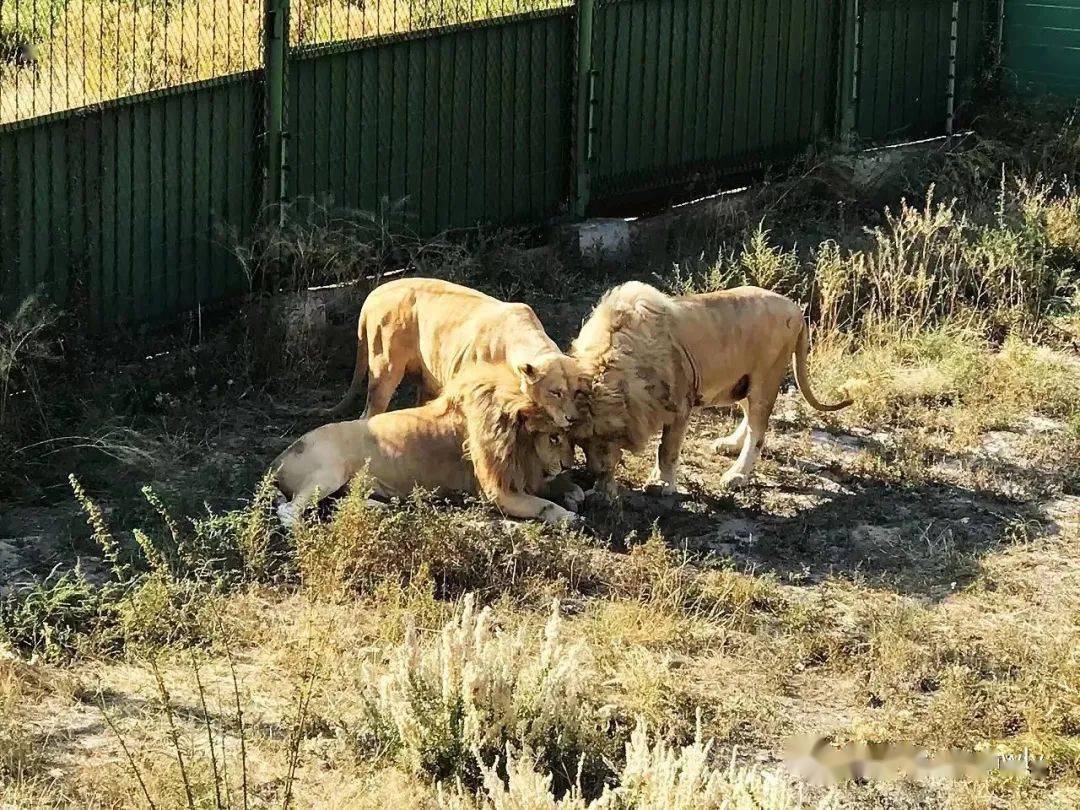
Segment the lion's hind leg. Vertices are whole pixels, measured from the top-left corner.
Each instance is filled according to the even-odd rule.
[[[742,418],[740,422],[733,432],[727,436],[716,440],[712,445],[712,449],[714,453],[729,455],[737,455],[742,449],[748,427],[747,405],[744,401],[739,403],[742,413]]]
[[[291,499],[278,505],[277,512],[283,526],[290,529],[294,526],[306,510],[323,499],[339,491],[349,483],[349,478],[343,471],[324,467],[315,471],[297,490]]]
[[[745,428],[742,447],[738,457],[732,466],[722,477],[720,483],[723,488],[736,488],[746,484],[761,454],[770,417],[778,394],[782,373],[769,376],[761,386],[751,390],[744,407],[745,413]]]

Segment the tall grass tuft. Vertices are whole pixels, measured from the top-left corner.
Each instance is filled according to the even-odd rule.
[[[1003,207],[995,223],[977,225],[959,210],[955,201],[935,201],[932,187],[920,208],[903,201],[898,211],[886,211],[885,224],[870,231],[871,248],[845,255],[830,242],[818,252],[814,270],[821,326],[824,332],[853,331],[866,335],[885,330],[908,337],[930,330],[946,321],[958,327],[1029,328],[1076,282],[1067,257],[1058,256],[1080,234],[1080,220],[1069,219],[1078,199],[1054,186],[1020,183],[1010,198],[1012,211]]]
[[[705,810],[782,810],[807,806],[802,797],[777,775],[765,773],[757,768],[737,765],[734,752],[726,766],[715,764],[711,742],[703,742],[699,731],[694,742],[684,746],[672,746],[660,738],[651,744],[646,724],[640,719],[626,746],[622,771],[614,775],[615,786],[606,788],[600,797],[589,802],[579,789],[572,789],[560,797],[553,788],[552,774],[544,772],[534,753],[527,748],[516,756],[511,748],[506,749],[505,780],[498,760],[481,768],[482,789],[475,798],[458,787],[456,791],[441,790],[439,798],[441,810],[461,810],[478,807],[499,810],[528,807],[540,810]],[[832,806],[830,796],[816,804],[820,808]]]
[[[786,250],[773,243],[769,232],[763,219],[746,237],[742,244],[728,254],[722,254],[701,273],[684,274],[678,267],[671,285],[677,294],[688,294],[719,291],[740,285],[753,285],[801,298],[810,282],[802,267],[798,256],[794,251]]]
[[[528,524],[508,526],[493,521],[482,508],[449,510],[421,491],[390,510],[369,501],[370,487],[361,475],[352,483],[346,496],[339,500],[328,520],[312,514],[291,532],[299,576],[307,592],[314,598],[340,600],[356,592],[370,592],[387,582],[406,583],[422,572],[433,580],[441,596],[456,596],[470,590],[505,589],[527,595],[538,583],[553,580],[575,589],[595,584],[598,572],[591,559],[595,549],[584,536],[571,530]]]
[[[528,747],[564,787],[573,782],[573,775],[583,771],[591,778],[603,770],[602,758],[615,733],[603,734],[605,724],[598,699],[602,693],[583,646],[563,641],[562,621],[557,602],[539,639],[523,628],[514,631],[498,629],[490,608],[478,609],[473,594],[464,599],[458,612],[433,641],[424,644],[415,625],[409,625],[405,640],[391,651],[387,675],[373,680],[366,697],[366,718],[358,738],[364,750],[383,752],[408,770],[442,780],[461,780],[468,785],[478,784],[477,757],[486,762],[510,745],[516,748]]]

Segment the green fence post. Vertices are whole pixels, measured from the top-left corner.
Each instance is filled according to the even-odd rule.
[[[284,199],[284,166],[285,100],[290,0],[264,0],[265,17],[263,34],[266,99],[265,104],[265,152],[263,206],[279,209]]]
[[[596,73],[593,63],[593,31],[595,0],[577,0],[577,37],[578,41],[577,60],[576,127],[573,161],[576,171],[574,211],[578,218],[585,216],[591,193],[591,166],[594,156],[595,119],[597,102],[596,93]]]
[[[857,132],[857,108],[859,97],[859,81],[862,41],[862,11],[861,4],[866,0],[844,0],[841,18],[842,32],[839,54],[840,63],[838,73],[840,88],[837,96],[839,105],[839,117],[838,126],[840,139],[845,144],[851,144]]]

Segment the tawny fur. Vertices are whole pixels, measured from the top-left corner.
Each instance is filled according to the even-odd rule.
[[[367,379],[367,404],[363,416],[372,417],[385,411],[395,390],[407,374],[418,378],[426,395],[435,396],[458,375],[480,363],[505,364],[517,374],[519,386],[559,426],[565,427],[577,416],[574,393],[580,384],[580,374],[574,361],[563,353],[547,334],[533,310],[524,304],[503,302],[466,287],[435,279],[410,278],[393,281],[374,289],[364,303],[358,322],[358,341],[353,380],[345,398],[325,415],[342,417],[353,408]]]
[[[584,438],[608,438],[635,452],[642,451],[649,440],[676,414],[680,403],[692,406],[692,374],[684,354],[679,350],[673,334],[673,316],[667,297],[643,284],[631,282],[612,289],[602,298],[572,344],[571,355],[577,359],[588,380],[588,407],[573,431],[574,436]]]
[[[817,410],[834,411],[852,404],[850,400],[826,406],[819,402],[811,389],[807,375],[808,327],[797,304],[784,296],[754,287],[674,298],[640,282],[629,282],[608,292],[600,301],[571,347],[571,354],[591,377],[587,409],[573,431],[573,438],[585,448],[589,469],[598,475],[597,487],[611,495],[615,490],[613,474],[623,450],[640,451],[659,430],[663,432],[654,474],[665,492],[675,492],[678,459],[692,409],[740,403],[744,413],[743,425],[731,436],[714,444],[716,451],[739,451],[739,458],[721,482],[731,487],[745,482],[759,456],[772,407],[789,365],[794,365],[796,380],[806,401]]]
[[[330,496],[348,484],[354,476],[366,470],[375,494],[386,496],[405,496],[418,486],[431,491],[457,491],[484,496],[512,516],[557,521],[573,519],[572,514],[556,504],[534,496],[573,462],[573,446],[566,436],[518,386],[515,374],[504,366],[486,365],[475,367],[454,380],[442,395],[423,406],[320,427],[302,436],[274,462],[277,486],[291,503],[281,514],[294,516],[316,499]]]

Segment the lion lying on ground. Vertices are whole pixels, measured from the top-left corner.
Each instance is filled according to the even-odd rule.
[[[573,521],[575,514],[535,494],[548,485],[575,506],[585,498],[579,487],[566,480],[554,481],[573,461],[573,445],[568,436],[518,387],[516,375],[505,366],[478,366],[457,378],[440,397],[422,406],[316,428],[293,443],[274,463],[277,486],[288,500],[278,511],[287,526],[316,498],[327,497],[342,489],[365,467],[375,494],[386,497],[408,496],[417,486],[430,491],[454,491],[485,496],[509,516],[554,522]]]
[[[548,414],[557,427],[567,427],[577,415],[575,395],[582,385],[576,363],[560,351],[547,334],[533,310],[523,303],[506,303],[469,288],[438,280],[418,278],[397,280],[376,288],[366,299],[359,318],[356,362],[352,384],[342,402],[324,414],[339,417],[347,414],[359,397],[364,378],[368,377],[367,404],[363,415],[365,419],[385,412],[394,393],[407,373],[419,376],[427,399],[438,394],[456,375],[478,363],[506,363],[517,373],[522,391]]]
[[[643,283],[631,282],[612,289],[601,299],[570,350],[591,379],[589,412],[573,430],[573,439],[585,449],[589,470],[598,475],[596,490],[612,497],[616,491],[613,474],[624,450],[641,451],[656,431],[663,430],[653,477],[667,494],[675,493],[678,459],[693,408],[740,404],[744,420],[731,435],[714,443],[714,452],[738,453],[738,458],[720,481],[723,486],[734,487],[745,483],[759,458],[773,405],[793,357],[796,382],[807,403],[819,411],[836,411],[853,403],[849,400],[825,406],[814,397],[807,375],[808,327],[797,304],[784,296],[754,287],[673,298]]]

